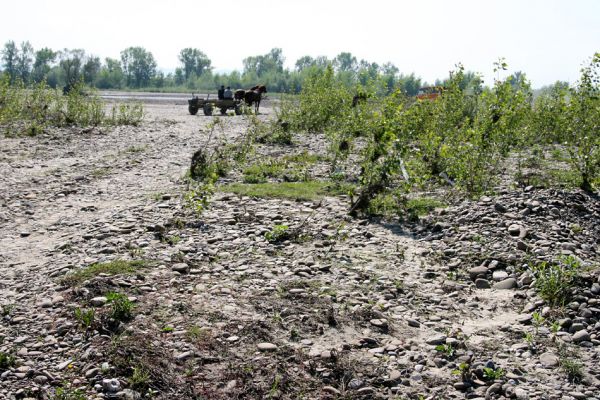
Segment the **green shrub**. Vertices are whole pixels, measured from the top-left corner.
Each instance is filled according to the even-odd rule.
[[[107,302],[111,307],[111,311],[109,317],[116,321],[120,321],[125,322],[131,320],[133,316],[133,312],[134,304],[130,301],[126,295],[119,293],[114,292],[110,292],[106,294]]]
[[[592,183],[600,177],[600,53],[595,53],[589,65],[581,69],[581,77],[577,85],[571,89],[570,100],[566,109],[566,123],[565,127],[566,147],[569,154],[569,161],[581,176],[581,189],[588,191],[593,191]]]
[[[534,266],[530,267],[536,279],[535,283],[535,287],[539,294],[551,307],[562,306],[570,300],[571,293],[581,268],[580,263],[572,256],[562,258],[558,263],[542,262]]]
[[[271,231],[265,233],[265,238],[268,242],[273,243],[278,243],[286,240],[290,238],[289,226],[285,225],[275,225]]]

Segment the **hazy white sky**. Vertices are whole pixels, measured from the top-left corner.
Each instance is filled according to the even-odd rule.
[[[600,49],[600,0],[435,0],[389,1],[347,0],[142,0],[46,0],[4,1],[0,6],[0,46],[10,39],[18,43],[28,39],[35,48],[81,48],[96,56],[118,58],[120,51],[129,46],[141,46],[152,52],[160,68],[173,69],[178,66],[177,55],[182,48],[195,47],[206,53],[217,70],[242,69],[242,59],[248,56],[267,53],[272,47],[282,47],[288,67],[293,67],[295,60],[304,55],[333,57],[343,51],[349,51],[358,58],[381,63],[392,62],[404,73],[414,72],[429,82],[445,77],[457,62],[462,62],[467,69],[484,73],[487,83],[492,79],[492,63],[500,57],[505,57],[511,71],[524,70],[535,88],[559,80],[576,81],[582,63]]]

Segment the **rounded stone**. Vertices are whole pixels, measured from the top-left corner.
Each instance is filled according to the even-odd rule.
[[[540,362],[544,367],[549,368],[554,368],[558,366],[559,364],[559,359],[554,353],[550,352],[546,352],[546,353],[541,354],[539,358]]]
[[[269,343],[259,343],[257,346],[257,347],[260,351],[267,352],[272,352],[277,350],[278,348],[275,344]]]

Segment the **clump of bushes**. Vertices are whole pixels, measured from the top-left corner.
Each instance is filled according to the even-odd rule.
[[[7,136],[19,136],[23,135],[34,136],[43,132],[50,127],[80,126],[84,127],[106,125],[139,125],[144,117],[143,105],[136,103],[127,103],[113,106],[110,115],[106,114],[104,102],[95,94],[84,94],[83,85],[77,85],[65,95],[55,89],[51,88],[44,82],[28,87],[19,82],[11,84],[7,76],[0,79],[0,127]]]

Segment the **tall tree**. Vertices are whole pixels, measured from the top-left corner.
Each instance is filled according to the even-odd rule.
[[[48,48],[43,48],[35,52],[35,60],[33,65],[32,76],[33,81],[40,82],[47,78],[47,77],[52,65],[55,61],[58,53]]]
[[[338,72],[356,72],[358,67],[358,63],[356,57],[351,54],[352,53],[347,52],[343,52],[339,54],[334,58],[334,66]]]
[[[142,47],[129,47],[121,52],[121,57],[122,67],[125,75],[127,87],[141,87],[149,85],[150,81],[155,74],[157,65],[151,52],[148,51]]]
[[[310,56],[307,55],[300,58],[296,61],[295,65],[295,69],[299,72],[311,66],[315,65],[315,59]]]
[[[18,49],[14,41],[8,41],[5,45],[2,51],[2,59],[5,72],[8,74],[11,83],[15,83],[14,82],[17,76],[18,54]]]
[[[32,45],[27,41],[21,43],[20,50],[17,57],[17,74],[20,79],[24,82],[29,82],[31,71],[33,59],[34,51]]]
[[[83,49],[65,49],[60,52],[60,60],[59,65],[63,72],[64,82],[67,87],[73,86],[82,79],[82,68],[85,52]]]
[[[206,54],[199,50],[194,48],[185,48],[181,50],[179,55],[179,59],[182,64],[185,77],[187,80],[193,72],[198,77],[211,70],[211,61]]]
[[[279,73],[283,72],[283,66],[285,59],[283,56],[281,48],[273,48],[270,52],[264,55],[254,56],[248,57],[243,60],[244,69],[244,73],[247,74],[255,73],[259,78],[271,72]]]
[[[91,85],[93,84],[101,68],[101,63],[99,57],[95,56],[89,56],[86,62],[83,66],[83,78],[85,83]]]
[[[106,58],[104,64],[101,68],[95,83],[97,88],[104,89],[117,88],[121,88],[124,79],[124,75],[122,70],[121,65],[119,60],[110,58]]]

